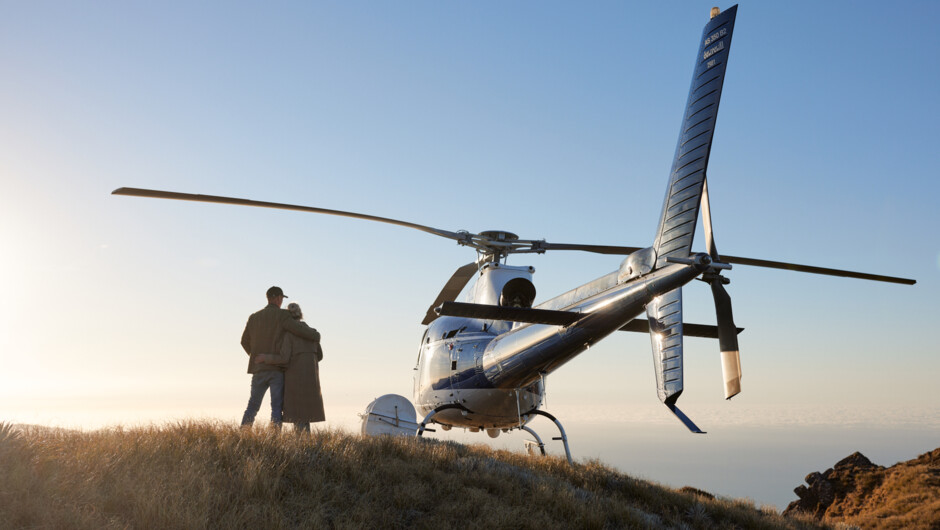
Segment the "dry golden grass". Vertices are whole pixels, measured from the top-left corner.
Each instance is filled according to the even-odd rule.
[[[682,492],[631,478],[595,461],[573,465],[558,457],[536,458],[524,454],[424,439],[379,437],[364,438],[337,431],[324,431],[305,437],[262,430],[244,431],[233,425],[200,421],[132,429],[116,428],[86,433],[30,427],[20,432],[0,423],[0,528],[453,528],[813,528],[813,521],[786,519],[766,508],[758,509],[749,501],[710,498],[695,491]]]
[[[922,529],[927,530],[940,528],[940,449],[937,449],[916,459],[874,472],[868,477],[860,477],[859,492],[853,492],[842,501],[840,521],[866,529]]]

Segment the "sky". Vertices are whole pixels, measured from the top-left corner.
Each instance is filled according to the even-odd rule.
[[[264,290],[279,284],[324,337],[321,373],[329,427],[358,430],[359,414],[373,398],[391,392],[409,397],[424,313],[454,269],[474,259],[473,251],[416,230],[358,220],[277,210],[112,196],[110,191],[125,186],[238,197],[368,213],[451,230],[502,230],[554,242],[646,246],[653,240],[700,36],[712,3],[420,2],[74,2],[0,2],[0,290],[0,421],[86,428],[206,418],[236,423],[247,400],[250,380],[239,341],[247,316],[265,305]],[[648,337],[622,332],[598,344],[547,378],[547,408],[565,424],[575,459],[596,458],[629,473],[674,486],[688,485],[783,508],[804,476],[858,450],[885,466],[940,446],[940,356],[933,330],[940,307],[940,254],[937,169],[940,3],[800,2],[740,4],[708,174],[717,249],[727,254],[915,278],[915,287],[736,266],[728,273],[742,352],[743,393],[724,402],[716,341],[686,338],[685,391],[678,404],[708,435],[691,435],[657,400]],[[534,265],[537,303],[618,268],[618,257],[561,252],[510,258],[510,265]],[[715,322],[709,289],[696,282],[685,289],[686,322]],[[524,435],[438,434],[442,438],[522,449]],[[557,434],[548,422],[533,425],[545,439]]]

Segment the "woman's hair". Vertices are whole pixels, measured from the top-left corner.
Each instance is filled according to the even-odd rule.
[[[303,316],[302,311],[299,304],[293,302],[288,305],[288,310],[294,319],[298,320],[302,320]]]

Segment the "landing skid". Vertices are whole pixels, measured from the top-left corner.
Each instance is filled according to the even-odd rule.
[[[524,422],[528,420],[529,416],[538,415],[544,416],[554,422],[558,428],[560,433],[560,437],[553,437],[552,440],[558,440],[562,441],[569,464],[573,464],[567,437],[564,429],[559,420],[549,413],[536,409],[534,409],[522,415]],[[420,424],[415,437],[421,437],[425,431],[432,432],[436,432],[435,430],[427,427],[435,415],[443,411],[455,409],[472,412],[464,406],[458,403],[450,403],[438,407],[428,413]],[[523,424],[519,428],[527,432],[535,437],[538,450],[544,457],[545,453],[545,445],[535,431],[529,427]]]

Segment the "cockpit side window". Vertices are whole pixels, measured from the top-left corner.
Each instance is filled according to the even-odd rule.
[[[442,339],[443,340],[449,339],[454,337],[457,334],[465,330],[467,326],[464,326],[458,329],[451,330],[443,334]]]

